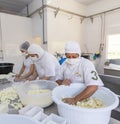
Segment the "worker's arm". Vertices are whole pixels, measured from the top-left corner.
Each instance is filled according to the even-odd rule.
[[[55,82],[59,85],[62,85],[63,80],[58,80]]]
[[[34,64],[31,64],[30,69],[30,71],[26,74],[21,77],[21,79],[25,79],[32,75],[33,74],[35,69]]]
[[[31,81],[36,79],[38,75],[37,71],[35,69],[34,72],[32,76],[33,77],[28,78],[27,80]]]
[[[56,81],[58,85],[70,85],[71,84],[71,80],[70,79],[67,79],[63,80],[58,80]]]
[[[94,85],[90,85],[92,86],[86,86],[88,87],[76,96],[72,98],[65,98],[62,100],[66,103],[71,104],[76,104],[78,100],[79,101],[80,101],[84,99],[88,98],[93,95],[98,88],[98,86]]]
[[[19,72],[16,76],[16,77],[20,77],[23,73],[25,69],[25,67],[23,63],[22,67]]]

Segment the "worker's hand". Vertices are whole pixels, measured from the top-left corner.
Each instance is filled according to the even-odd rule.
[[[75,98],[64,98],[62,101],[65,103],[67,103],[71,105],[75,105],[77,101],[75,101]]]
[[[22,76],[20,76],[19,79],[23,80],[25,78]]]
[[[28,78],[25,80],[30,81],[35,80],[31,78]]]
[[[20,77],[20,74],[16,74],[15,77]]]
[[[65,79],[62,83],[62,85],[70,85],[71,84],[71,80],[69,79]]]
[[[22,80],[18,77],[15,77],[14,81],[16,82],[20,82]]]

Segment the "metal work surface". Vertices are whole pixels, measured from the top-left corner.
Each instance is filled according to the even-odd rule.
[[[116,122],[117,120],[118,124],[119,124],[120,122],[120,117],[119,119],[120,115],[120,105],[118,108],[112,111],[112,116],[111,114],[112,118],[113,118],[115,119],[111,119],[110,124],[117,124]],[[58,114],[57,106],[54,102],[53,104],[45,108],[44,109],[44,113],[48,115],[50,115],[52,113],[59,115]],[[0,90],[4,88],[12,86],[12,83],[10,82],[5,84],[5,83],[2,84],[1,82],[0,86]],[[15,108],[10,108],[12,109],[9,109],[9,114],[18,114],[18,110],[13,109]]]
[[[45,114],[50,115],[51,113],[58,114],[57,107],[57,106],[54,102],[53,104],[46,108],[44,108],[44,110]]]

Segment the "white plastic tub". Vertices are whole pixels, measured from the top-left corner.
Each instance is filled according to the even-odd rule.
[[[99,88],[93,96],[97,98],[102,100],[104,103],[106,107],[102,108],[98,108],[94,109],[90,108],[91,109],[78,107],[70,105],[69,105],[61,101],[63,98],[67,97],[74,96],[82,91],[85,87],[84,87],[80,85],[72,85],[70,86],[61,86],[57,87],[53,90],[52,95],[54,101],[57,105],[59,114],[67,120],[67,124],[108,124],[110,119],[111,114],[111,110],[112,110],[118,106],[119,102],[118,98],[113,92],[108,89],[103,87]]]
[[[4,115],[0,115],[0,124],[40,124],[40,122],[34,120],[24,116],[18,115],[14,115],[2,114]]]
[[[58,85],[54,82],[45,80],[34,80],[36,81],[32,81],[27,83],[19,84],[15,86],[17,90],[18,94],[23,105],[37,105],[41,107],[46,107],[52,104],[53,103],[52,96],[52,90]],[[43,90],[45,89],[49,90],[48,92],[33,94],[28,94],[29,91],[34,90],[34,91],[39,90]]]

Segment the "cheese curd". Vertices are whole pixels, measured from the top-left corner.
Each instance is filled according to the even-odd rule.
[[[23,107],[23,106],[16,91],[17,90],[12,87],[8,87],[10,88],[2,89],[4,90],[0,91],[0,103],[5,103],[11,106],[16,109],[19,109]]]
[[[88,98],[81,101],[78,101],[76,105],[77,107],[90,108],[101,108],[105,107],[105,106],[102,100],[95,98]]]
[[[0,74],[0,79],[7,79],[15,75],[16,74],[10,73],[8,74]]]
[[[36,84],[32,84],[28,87],[33,90],[34,89],[35,90],[39,90],[41,88]]]
[[[41,89],[37,90],[30,90],[26,93],[30,95],[33,94],[37,94],[46,93],[50,93],[52,91],[48,89]]]

